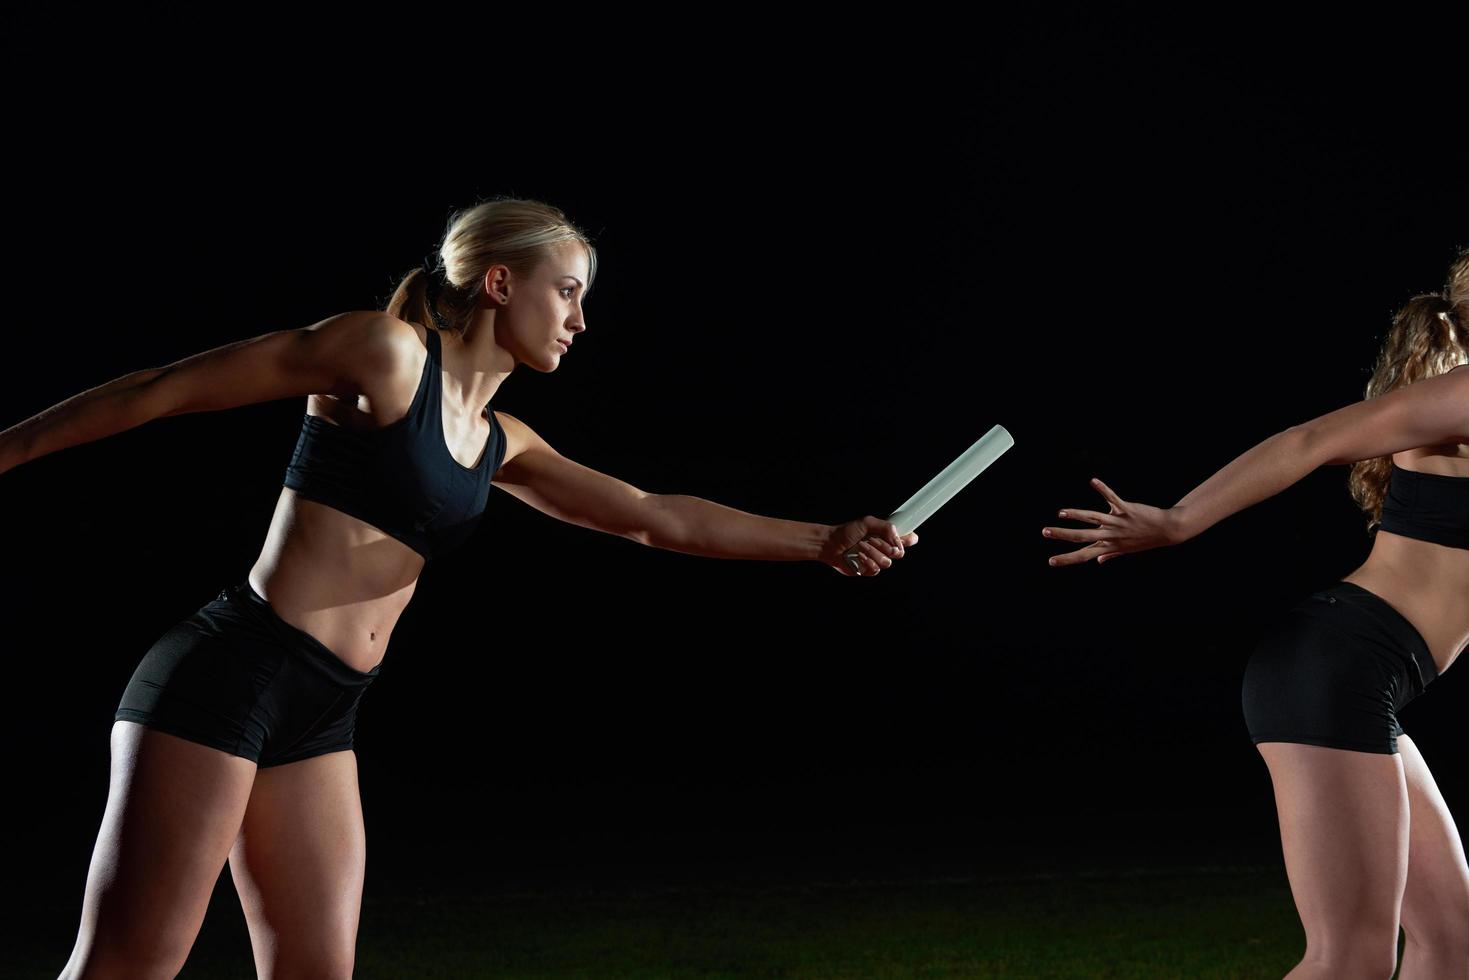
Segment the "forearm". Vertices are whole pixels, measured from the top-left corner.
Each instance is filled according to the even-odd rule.
[[[140,396],[149,382],[165,369],[147,369],[132,373],[74,396],[0,433],[0,465],[0,469],[8,468],[72,446],[96,440],[140,425],[150,420],[145,399]]]
[[[1235,459],[1175,504],[1173,510],[1180,521],[1185,539],[1193,537],[1227,517],[1274,495],[1297,482],[1320,466],[1322,462],[1310,448],[1307,432],[1303,427],[1293,427],[1268,438]]]
[[[789,561],[817,559],[831,528],[825,525],[769,518],[747,513],[701,498],[685,495],[651,495],[653,517],[644,537],[648,546],[711,558]]]

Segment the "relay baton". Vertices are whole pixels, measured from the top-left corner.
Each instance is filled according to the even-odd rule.
[[[914,531],[948,501],[1015,444],[1013,437],[1003,426],[996,424],[969,448],[889,516],[888,520],[894,524],[900,537]],[[859,554],[855,548],[845,553],[844,559],[853,572],[860,575]]]

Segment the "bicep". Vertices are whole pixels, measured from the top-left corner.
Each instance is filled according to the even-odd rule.
[[[1452,443],[1469,443],[1469,370],[1457,370],[1417,382],[1380,396],[1349,405],[1298,426],[1307,433],[1309,450],[1318,465],[1339,465],[1386,456],[1409,449]]]
[[[643,533],[647,517],[646,502],[651,495],[632,485],[563,456],[524,423],[504,413],[497,413],[509,439],[515,444],[515,454],[504,462],[492,482],[528,505],[556,519],[591,529],[633,538]]]
[[[148,417],[156,418],[194,412],[211,411],[308,394],[355,394],[367,390],[374,380],[386,375],[395,361],[393,321],[378,313],[356,312],[337,315],[305,328],[276,331],[200,353],[163,367],[143,392]]]

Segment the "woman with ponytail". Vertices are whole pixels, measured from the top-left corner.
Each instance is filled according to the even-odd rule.
[[[1306,952],[1289,978],[1389,978],[1395,973],[1400,925],[1406,937],[1399,976],[1404,980],[1469,976],[1469,870],[1459,832],[1422,756],[1395,716],[1463,653],[1469,638],[1469,252],[1460,251],[1443,292],[1414,296],[1394,318],[1363,400],[1278,433],[1240,456],[1167,510],[1123,500],[1098,480],[1094,484],[1109,504],[1108,512],[1063,509],[1060,517],[1094,524],[1094,529],[1044,527],[1043,535],[1084,546],[1051,559],[1051,565],[1073,565],[1185,542],[1224,518],[1284,490],[1321,465],[1351,465],[1350,491],[1377,533],[1366,562],[1339,582],[1310,595],[1273,622],[1246,665],[1242,700],[1247,727],[1269,770],[1274,788],[1287,873],[1306,936]]]
[[[342,313],[303,329],[274,332],[129,375],[72,398],[0,433],[0,470],[167,416],[305,396],[307,409],[265,542],[248,575],[164,634],[143,657],[121,699],[112,727],[110,793],[89,868],[79,933],[62,977],[172,977],[183,967],[226,859],[240,895],[259,975],[346,979],[352,973],[365,867],[365,834],[352,741],[356,711],[428,558],[461,546],[481,517],[492,484],[556,518],[662,549],[717,558],[818,561],[845,576],[879,574],[918,539],[873,516],[833,526],[763,518],[692,496],[652,494],[563,457],[521,420],[491,408],[491,399],[518,366],[551,373],[588,326],[582,305],[596,275],[596,250],[559,210],[541,202],[496,198],[452,216],[441,246],[405,276],[383,310]]]

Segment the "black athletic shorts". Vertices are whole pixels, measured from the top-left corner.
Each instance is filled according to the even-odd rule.
[[[1412,623],[1377,595],[1352,583],[1342,582],[1312,594],[1274,621],[1258,644],[1245,670],[1241,700],[1247,726],[1253,742],[1292,742],[1387,754],[1397,753],[1397,736],[1404,732],[1395,715],[1438,675],[1426,643]]]
[[[165,633],[142,658],[124,692],[113,720],[128,720],[255,761],[262,769],[352,747],[357,705],[382,664],[365,673],[352,668],[311,635],[282,620],[246,581],[223,590],[218,597]]]

